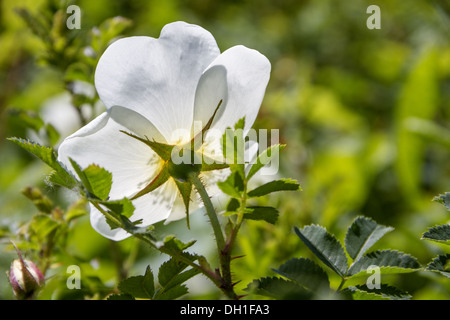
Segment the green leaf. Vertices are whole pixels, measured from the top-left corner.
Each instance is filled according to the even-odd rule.
[[[213,114],[210,118],[206,124],[198,134],[192,139],[190,143],[191,149],[197,151],[205,140],[205,135],[206,133],[210,128],[219,109],[223,102],[222,98],[218,104]]]
[[[282,179],[278,180],[272,181],[260,186],[249,192],[248,191],[248,196],[251,197],[258,197],[266,195],[273,192],[282,191],[295,191],[300,190],[300,186],[295,180],[289,179]]]
[[[87,193],[86,196],[89,198],[101,200],[107,200],[111,188],[112,182],[112,174],[108,171],[93,163],[83,170],[73,159],[69,158],[69,160],[78,176],[81,182]]]
[[[277,144],[278,145],[273,145],[268,148],[258,155],[256,161],[251,167],[247,176],[248,181],[252,177],[262,168],[266,165],[268,164],[268,159],[270,159],[273,155],[273,153],[279,154],[285,147],[287,145],[283,145]]]
[[[110,212],[116,215],[117,216],[121,215],[127,218],[130,218],[134,212],[135,207],[134,206],[131,200],[127,199],[128,198],[124,198],[120,200],[108,201],[104,201],[98,202],[105,207],[110,210]]]
[[[34,215],[30,223],[30,227],[36,235],[40,241],[43,241],[51,233],[57,229],[60,225],[57,221],[53,219],[49,216],[44,214],[36,214],[38,215]]]
[[[22,190],[22,194],[24,195],[33,202],[33,203],[40,212],[47,213],[47,214],[51,213],[54,207],[53,203],[48,197],[44,195],[40,189],[36,187],[26,187],[26,188]]]
[[[191,269],[183,273],[182,272],[189,266],[184,263],[173,258],[163,263],[159,269],[158,278],[160,285],[166,290],[183,283],[192,277],[199,273],[199,271],[195,269]],[[196,260],[193,255],[191,260]]]
[[[89,183],[91,189],[90,192],[100,199],[105,201],[109,197],[109,193],[111,189],[112,181],[112,174],[108,171],[103,168],[99,167],[98,165],[92,164],[82,171]]]
[[[440,255],[432,260],[427,266],[426,270],[440,273],[441,274],[448,278],[450,278],[450,254],[446,254],[444,255]]]
[[[430,240],[433,241],[450,245],[450,225],[438,225],[430,228],[423,234],[422,239]]]
[[[83,197],[75,202],[71,205],[70,205],[65,214],[65,221],[68,222],[81,216],[86,215],[89,213],[89,212],[87,208],[87,202]]]
[[[379,267],[381,274],[406,273],[418,271],[421,267],[416,258],[408,254],[392,250],[385,250],[381,251],[376,251],[368,254],[362,257],[353,264],[349,269],[348,274],[350,277],[361,276],[367,274],[367,269],[372,266]]]
[[[446,192],[445,194],[440,194],[440,195],[433,198],[433,201],[439,202],[439,203],[443,204],[446,208],[450,210],[450,192]]]
[[[228,212],[234,212],[238,209],[240,208],[240,202],[239,200],[235,198],[231,198],[227,205],[226,210]]]
[[[173,300],[178,298],[188,293],[188,288],[184,285],[180,285],[163,292],[158,291],[158,293],[155,297],[155,300]]]
[[[308,300],[313,296],[312,292],[305,289],[299,285],[295,282],[276,277],[266,277],[254,281],[248,285],[245,291],[264,296],[271,298],[282,300]]]
[[[362,285],[353,287],[354,286],[349,287],[344,290],[345,293],[350,293],[350,294],[354,300],[408,300],[412,298],[409,294],[394,287],[385,284],[381,284],[379,289],[373,288],[375,289],[369,289],[366,285]]]
[[[336,272],[339,276],[344,277],[347,272],[348,265],[347,262],[347,258],[343,249],[339,241],[323,227],[316,225],[305,226],[302,230],[295,227],[295,232],[310,250],[326,265]]]
[[[260,206],[250,206],[245,209],[244,217],[245,219],[258,220],[263,220],[272,224],[274,224],[277,222],[279,214],[277,209],[272,207]]]
[[[325,271],[312,261],[306,258],[294,258],[289,260],[277,269],[273,269],[274,272],[278,273],[278,274],[298,283],[307,289],[315,292],[322,289],[329,289],[330,284],[329,283],[328,276]]]
[[[176,237],[171,235],[172,236],[167,236],[163,241],[163,246],[168,249],[172,250],[176,252],[182,253],[182,252],[196,243],[196,240],[193,240],[187,243],[185,243],[178,239]],[[187,253],[183,253],[185,254],[191,256],[193,256]]]
[[[136,276],[128,278],[120,282],[118,286],[119,290],[123,293],[128,294],[136,298],[143,298],[152,299],[155,293],[154,281],[154,277],[152,272],[149,266],[146,269],[145,275],[141,276]]]
[[[234,198],[239,199],[243,196],[241,194],[244,188],[242,177],[239,173],[235,171],[230,174],[225,181],[221,181],[217,183],[218,187],[226,194]]]
[[[34,155],[44,162],[54,170],[58,176],[56,179],[55,174],[51,182],[57,183],[62,186],[70,189],[74,188],[77,184],[77,182],[73,176],[57,161],[57,157],[55,153],[52,148],[46,147],[30,141],[17,138],[8,138],[8,139]]]
[[[155,296],[155,299],[167,300],[168,299],[174,299],[186,293],[187,293],[187,289],[182,284],[199,273],[200,271],[196,269],[190,269],[184,272],[184,271],[188,265],[173,258],[162,264],[159,270],[158,278],[161,289],[158,290]],[[191,260],[195,260],[197,258],[195,256],[191,256]]]
[[[358,260],[361,256],[365,254],[367,250],[371,248],[376,242],[388,232],[392,231],[394,228],[379,225],[371,219],[366,217],[357,217],[348,229],[346,234],[345,241],[345,246],[346,250],[350,257],[354,260]]]

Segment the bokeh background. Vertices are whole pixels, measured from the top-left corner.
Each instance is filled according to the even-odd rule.
[[[202,0],[103,0],[87,1],[21,0],[0,0],[0,299],[12,299],[12,295],[5,272],[16,255],[9,243],[38,210],[20,191],[29,186],[38,187],[64,210],[76,199],[76,195],[44,184],[49,168],[5,138],[13,136],[32,139],[56,147],[60,141],[103,109],[91,87],[74,81],[91,82],[96,59],[112,36],[144,35],[157,37],[164,24],[179,20],[201,25],[214,35],[221,50],[240,44],[256,49],[268,57],[272,64],[272,74],[255,128],[280,129],[280,142],[288,144],[281,155],[280,176],[297,179],[304,191],[272,195],[260,201],[280,209],[280,219],[275,226],[249,220],[242,229],[235,254],[246,255],[232,263],[235,277],[241,280],[238,291],[256,278],[273,275],[272,270],[291,257],[311,257],[310,253],[293,232],[293,227],[314,223],[323,225],[342,241],[348,226],[357,215],[364,215],[396,229],[381,240],[374,249],[394,249],[413,254],[424,266],[437,255],[450,252],[446,246],[421,240],[421,235],[432,225],[448,223],[450,215],[443,206],[432,201],[433,197],[450,190],[450,0],[305,1],[301,0],[236,0],[224,1]],[[56,252],[43,298],[84,298],[109,286],[125,272],[129,275],[143,274],[148,263],[155,270],[165,258],[130,239],[115,244],[97,235],[89,225],[88,216],[84,215],[72,222],[64,250]],[[392,276],[388,280],[413,295],[414,299],[450,299],[449,279],[430,273],[418,272],[409,275]],[[156,227],[162,233],[177,232],[180,237],[200,239],[194,248],[210,256],[212,234],[204,216],[198,214],[191,222],[192,228],[187,232],[183,221]],[[219,294],[200,275],[190,283],[191,293],[184,298],[216,298]],[[83,290],[68,291],[65,287],[65,267],[72,264],[81,265]],[[65,10],[70,3],[81,7],[81,30],[67,30]],[[366,8],[373,3],[381,8],[381,29],[368,30]],[[43,29],[33,24],[27,14],[33,15],[44,25]],[[32,257],[34,247],[23,248]],[[50,32],[39,35],[46,27]]]

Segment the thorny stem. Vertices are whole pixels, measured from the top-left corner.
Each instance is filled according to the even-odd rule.
[[[216,238],[218,254],[219,254],[222,275],[220,276],[221,284],[219,287],[229,298],[237,300],[239,298],[234,291],[231,274],[231,269],[230,265],[231,261],[231,253],[230,246],[225,241],[219,221],[216,212],[209,196],[203,184],[197,175],[190,175],[190,181],[194,186],[199,194],[204,204]]]
[[[222,284],[220,277],[216,273],[206,266],[197,264],[191,260],[181,254],[177,251],[174,251],[169,248],[156,246],[153,240],[149,238],[147,234],[133,233],[132,234],[134,237],[146,243],[152,247],[158,250],[162,253],[166,254],[174,258],[179,261],[184,263],[197,270],[203,274],[211,280],[216,286],[220,287]],[[113,215],[106,210],[104,210],[97,202],[92,202],[95,208],[101,212],[108,219],[119,227],[124,229],[124,230],[128,231],[123,223]]]

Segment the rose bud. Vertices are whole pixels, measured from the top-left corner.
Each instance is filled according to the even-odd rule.
[[[12,262],[9,274],[8,273],[9,278],[15,297],[20,300],[31,299],[38,289],[43,285],[45,280],[43,275],[36,265],[32,261],[28,260],[22,258],[22,257],[19,251],[19,259],[16,259]]]

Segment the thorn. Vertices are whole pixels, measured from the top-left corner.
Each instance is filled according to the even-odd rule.
[[[231,260],[233,260],[247,256],[245,255],[241,255],[239,256],[231,257]]]
[[[240,281],[237,281],[233,283],[232,282],[232,287],[233,287],[242,281],[243,280],[238,280]]]

